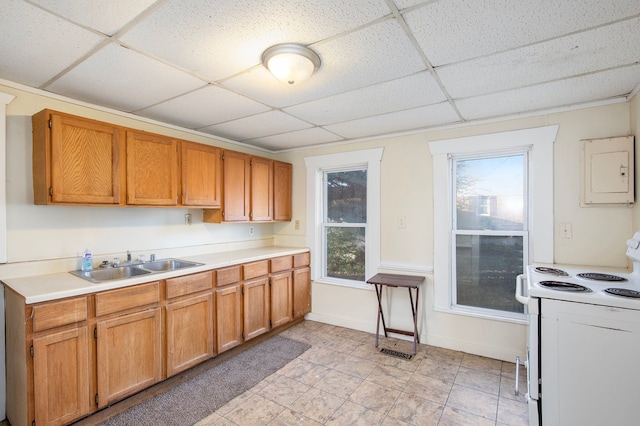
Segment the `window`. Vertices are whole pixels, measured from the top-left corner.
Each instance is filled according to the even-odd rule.
[[[310,157],[305,158],[307,169],[307,209],[308,221],[307,232],[308,244],[311,248],[312,280],[324,283],[371,289],[364,281],[376,273],[380,262],[380,164],[383,148],[361,151]]]
[[[452,304],[462,307],[524,313],[524,306],[515,300],[513,295],[514,277],[522,273],[527,262],[528,221],[527,214],[527,167],[528,151],[512,154],[498,154],[486,156],[451,156],[453,205],[452,236],[454,251],[452,255],[452,277],[453,281]]]
[[[434,310],[515,322],[525,322],[526,318],[514,298],[515,279],[527,263],[553,263],[553,144],[559,126],[548,126],[537,128],[430,142],[429,146],[433,156],[434,228]]]

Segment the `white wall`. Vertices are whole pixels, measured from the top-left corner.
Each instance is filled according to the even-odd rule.
[[[420,329],[422,342],[511,361],[518,355],[524,356],[526,338],[524,325],[433,311],[433,251],[447,249],[433,246],[433,183],[432,162],[428,141],[559,124],[559,132],[554,148],[554,241],[555,263],[602,265],[626,268],[625,242],[634,232],[633,219],[634,209],[626,206],[582,208],[579,203],[580,176],[579,161],[579,143],[581,139],[626,135],[631,133],[630,103],[620,103],[611,105],[534,117],[450,129],[330,147],[298,150],[281,154],[281,159],[292,162],[294,171],[293,194],[293,218],[301,223],[300,230],[294,230],[294,222],[275,226],[276,241],[302,242],[306,227],[305,156],[379,147],[385,148],[381,166],[382,191],[381,259],[385,272],[424,274],[427,279],[422,289],[420,305]],[[314,283],[311,318],[334,324],[375,332],[376,304],[375,292]],[[395,289],[389,306],[391,327],[411,329],[411,317],[406,292]],[[559,238],[558,223],[571,223],[574,237],[568,240]],[[406,215],[406,229],[397,229],[397,218]]]

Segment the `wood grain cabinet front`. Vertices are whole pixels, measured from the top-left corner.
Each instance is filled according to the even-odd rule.
[[[91,205],[122,205],[124,198],[124,130],[116,126],[49,110],[44,110],[32,117],[33,135],[33,180],[35,204]]]
[[[165,360],[166,376],[169,377],[187,369],[213,356],[213,335],[214,337],[212,278],[212,272],[209,271],[166,280],[166,289],[167,301],[164,308],[166,349]]]
[[[222,172],[221,149],[216,147],[192,142],[181,141],[181,175],[182,179],[181,192],[181,204],[184,206],[214,208],[220,208],[222,200]]]
[[[126,174],[127,188],[127,205],[164,206],[176,206],[178,202],[178,149],[176,140],[148,133],[140,132],[126,131],[126,148],[127,170]]]
[[[216,270],[215,307],[216,343],[217,353],[221,353],[243,343],[243,327],[241,274],[240,265],[228,267]]]

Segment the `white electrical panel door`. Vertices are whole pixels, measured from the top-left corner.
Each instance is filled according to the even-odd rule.
[[[583,175],[582,186],[582,203],[586,205],[593,204],[629,204],[634,202],[634,136],[628,136],[603,139],[582,140],[581,155]]]

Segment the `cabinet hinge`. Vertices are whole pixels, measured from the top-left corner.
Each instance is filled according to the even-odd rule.
[[[270,318],[269,323],[269,327],[270,329],[274,326],[272,326],[272,321]]]
[[[241,294],[244,295],[244,287],[241,287]]]
[[[30,347],[30,356],[33,357],[34,357],[34,348],[32,344]]]
[[[245,339],[244,334],[244,332],[241,333],[242,340],[244,340]]]
[[[35,426],[36,424],[35,420],[32,421],[32,426]]]
[[[49,187],[49,195],[52,196],[53,194],[53,188],[51,187]]]
[[[224,161],[225,157],[223,153],[221,156],[221,160]]]
[[[94,328],[94,338],[98,339],[97,338],[97,328],[98,327]]]
[[[223,210],[222,212],[222,217],[226,216],[225,215],[225,213]]]
[[[251,167],[253,162],[251,159],[249,163],[250,165]]]
[[[99,396],[96,392],[95,399],[95,404],[98,405],[99,403]]]
[[[250,219],[253,219],[253,216],[251,211],[249,214]]]
[[[48,121],[48,126],[51,130],[52,126],[52,121],[50,118]]]

